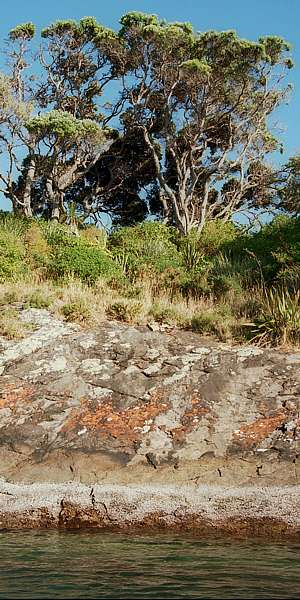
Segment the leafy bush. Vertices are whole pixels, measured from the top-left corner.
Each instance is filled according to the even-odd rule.
[[[256,277],[257,283],[262,275],[264,280],[269,283],[274,283],[278,282],[287,283],[292,283],[300,277],[300,218],[293,218],[285,216],[278,216],[269,223],[265,224],[260,231],[250,236],[245,236],[234,243],[232,247],[233,252],[244,256],[248,254],[252,261],[252,268],[256,273]]]
[[[110,304],[106,310],[106,314],[108,318],[126,322],[134,322],[141,313],[142,309],[142,304],[138,302],[134,302],[130,303],[125,301],[119,301]]]
[[[22,277],[27,271],[26,265],[24,261],[25,257],[25,248],[23,243],[16,233],[5,230],[0,228],[0,282],[4,282],[10,280],[15,281]]]
[[[220,251],[225,250],[238,240],[242,234],[241,230],[231,221],[225,223],[217,219],[207,223],[200,235],[198,233],[198,250],[201,251],[206,258],[213,258]]]
[[[166,269],[171,268],[178,268],[182,263],[182,258],[174,241],[174,231],[169,227],[161,223],[153,222],[146,222],[132,227],[123,227],[112,234],[109,239],[109,247],[112,253],[116,258],[126,274],[132,277],[143,271],[146,267],[151,267],[154,272],[161,273]]]
[[[61,311],[67,322],[84,322],[89,320],[91,316],[90,310],[84,301],[78,300],[78,301],[71,303],[64,304],[61,309]]]
[[[119,268],[109,255],[99,248],[92,246],[87,246],[83,244],[75,239],[73,243],[65,246],[60,246],[55,250],[52,263],[50,268],[52,275],[56,278],[62,278],[71,275],[91,284],[96,282],[100,276],[108,280],[122,275]]]

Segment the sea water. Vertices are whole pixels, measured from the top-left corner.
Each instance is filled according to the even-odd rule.
[[[219,538],[204,539],[185,535],[120,533],[105,533],[100,531],[54,532],[43,531],[19,532],[0,532],[0,598],[46,598],[132,598],[147,599],[170,598],[225,599],[300,598],[300,543],[269,543],[258,540],[238,540]]]

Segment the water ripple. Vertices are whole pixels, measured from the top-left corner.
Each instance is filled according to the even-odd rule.
[[[0,598],[31,598],[35,599],[52,598],[103,598],[107,599],[120,598],[146,599],[169,598],[229,599],[300,598],[300,544],[266,544],[259,541],[238,541],[219,539],[201,539],[163,534],[159,535],[136,535],[96,532],[38,532],[0,532]]]

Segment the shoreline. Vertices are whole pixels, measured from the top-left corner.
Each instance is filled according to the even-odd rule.
[[[61,484],[14,484],[1,480],[0,485],[0,530],[45,529],[76,530],[89,528],[116,531],[162,531],[194,533],[199,536],[212,533],[240,537],[262,537],[269,539],[300,540],[300,505],[299,500],[300,486],[268,487],[223,488],[219,486],[200,486],[140,485],[98,485],[89,486],[72,482]]]

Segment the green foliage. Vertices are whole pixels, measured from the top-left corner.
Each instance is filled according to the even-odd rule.
[[[209,286],[216,298],[220,298],[222,296],[226,297],[234,295],[239,295],[243,289],[248,288],[257,283],[260,276],[255,260],[246,253],[241,253],[236,252],[229,247],[223,252],[219,252],[213,261],[207,277]]]
[[[300,289],[290,291],[284,287],[278,288],[272,288],[265,292],[260,316],[255,321],[256,328],[254,330],[255,335],[254,339],[261,344],[273,343],[282,345],[300,343]]]
[[[189,271],[196,273],[206,270],[207,265],[207,261],[205,253],[201,243],[201,236],[198,234],[193,232],[181,240],[180,246],[180,250],[182,255],[183,263],[184,267]]]
[[[121,275],[118,267],[109,255],[97,247],[85,245],[75,239],[72,244],[64,247],[57,248],[53,254],[53,260],[49,270],[55,278],[64,278],[73,275],[82,280],[92,284],[96,282],[101,277],[110,280]]]
[[[90,319],[91,315],[90,311],[86,303],[82,300],[78,300],[78,301],[65,304],[62,306],[61,311],[64,317],[67,322],[79,322],[81,323],[86,322]]]
[[[123,227],[110,235],[108,246],[112,253],[121,266],[124,272],[132,277],[148,268],[155,273],[162,273],[167,269],[180,267],[182,260],[174,240],[174,231],[162,223],[154,222],[144,222],[143,224],[132,227]]]
[[[194,232],[183,238],[172,228],[157,222],[146,222],[138,226],[121,228],[110,235],[92,226],[81,229],[73,229],[65,225],[15,217],[0,212],[0,282],[28,282],[30,277],[35,281],[29,290],[21,285],[19,291],[4,286],[0,300],[0,308],[16,302],[36,308],[48,308],[54,303],[56,286],[44,284],[45,281],[69,280],[75,277],[93,287],[90,292],[110,299],[104,301],[107,317],[126,322],[145,322],[146,315],[159,323],[191,329],[201,334],[216,336],[219,340],[246,339],[262,344],[300,344],[300,218],[280,217],[265,225],[259,232],[244,234],[232,225],[219,223],[209,224],[200,235]],[[71,301],[67,295],[62,306],[61,297],[57,307],[66,319],[84,323],[90,321],[93,314],[84,299]],[[2,323],[3,336],[22,336],[24,332],[15,314],[5,313]],[[43,287],[36,284],[43,279]]]
[[[183,75],[185,73],[183,72],[194,73],[207,77],[211,74],[211,67],[204,61],[200,61],[199,59],[195,58],[182,62],[180,66],[180,68]]]
[[[235,240],[239,239],[240,231],[236,225],[232,221],[223,222],[218,219],[207,221],[207,223],[199,236],[199,249],[201,249],[204,255],[208,257],[214,257],[218,251],[231,246],[231,245]]]
[[[71,138],[69,139],[84,138],[95,139],[104,134],[97,123],[89,119],[78,119],[69,113],[61,110],[54,110],[32,118],[25,123],[27,130],[41,138],[50,135],[54,135],[60,138]]]
[[[159,21],[157,16],[153,14],[151,15],[144,13],[136,11],[132,11],[122,16],[120,20],[120,24],[125,28],[129,28],[133,26],[141,26],[158,25]]]
[[[275,217],[270,223],[263,226],[259,232],[238,241],[238,243],[235,247],[235,251],[252,257],[252,269],[256,270],[257,280],[258,282],[260,277],[259,273],[260,269],[264,280],[268,283],[285,282],[296,282],[300,275],[300,218],[293,218],[285,216]]]
[[[13,232],[0,228],[0,282],[9,281],[15,281],[24,276],[27,270],[24,262],[25,254],[25,248],[21,239]]]
[[[34,37],[35,27],[31,22],[19,25],[10,31],[10,77],[0,77],[0,123],[11,135],[0,136],[12,161],[11,172],[19,174],[11,186],[10,177],[2,179],[6,195],[12,202],[15,211],[62,221],[72,214],[71,205],[84,222],[92,216],[99,220],[102,206],[111,210],[113,223],[131,223],[142,219],[150,206],[153,215],[160,217],[186,235],[194,228],[202,229],[205,222],[214,219],[227,220],[242,206],[248,209],[265,199],[270,191],[271,167],[267,167],[263,157],[278,147],[276,140],[269,130],[269,115],[284,99],[283,75],[293,64],[289,56],[290,46],[279,36],[265,36],[254,42],[240,38],[234,30],[197,33],[190,22],[168,22],[153,14],[131,11],[121,17],[119,32],[106,28],[90,15],[81,19],[58,20],[42,30],[43,52],[29,52],[28,42]],[[166,268],[183,268],[181,251],[167,256],[166,244],[161,253],[161,265],[146,261],[156,273]],[[143,250],[137,248],[135,261],[123,271],[138,269]],[[11,152],[10,139],[23,149],[19,153],[25,157],[21,167],[17,152]],[[109,122],[114,123],[115,145],[111,146],[112,132],[98,125]],[[104,102],[98,100],[112,80],[116,83]],[[37,69],[30,63],[34,54],[40,62]],[[18,100],[29,97],[32,105]]]
[[[75,20],[59,20],[54,23],[48,27],[43,29],[41,33],[42,38],[44,38],[65,35],[65,34],[76,33],[77,29],[77,24]]]
[[[30,40],[34,37],[35,33],[35,26],[32,22],[28,22],[19,25],[9,31],[9,38],[12,40]]]
[[[60,278],[69,277],[73,275],[82,280],[93,285],[99,278],[103,278],[109,281],[116,279],[122,279],[122,274],[121,269],[106,250],[106,237],[101,230],[96,231],[92,228],[84,229],[82,234],[76,235],[68,226],[55,223],[50,223],[42,222],[41,226],[43,231],[43,234],[50,248],[51,259],[48,267],[50,275],[55,278]]]

